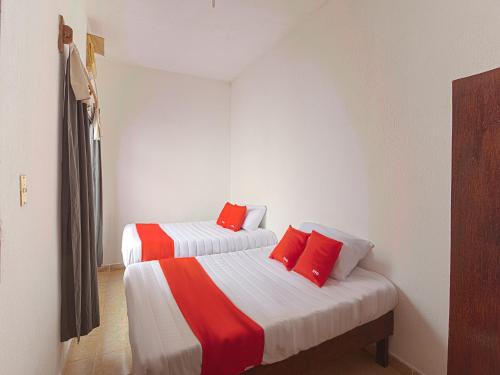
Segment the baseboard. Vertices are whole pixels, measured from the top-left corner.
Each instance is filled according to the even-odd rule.
[[[424,373],[417,369],[412,366],[403,360],[393,353],[389,351],[389,366],[398,372],[403,375],[425,375]],[[375,345],[373,344],[365,348],[370,354],[375,355]]]
[[[398,369],[399,368],[404,369],[407,371],[409,371],[408,374],[415,375],[425,375],[424,373],[406,362],[396,355],[392,353],[390,353],[390,365],[396,369],[397,371]]]
[[[125,269],[124,265],[122,263],[119,263],[115,264],[109,264],[98,267],[98,272],[106,272]]]
[[[68,356],[72,340],[68,340],[62,343],[61,344],[61,353],[59,366],[58,375],[63,375],[64,370]]]

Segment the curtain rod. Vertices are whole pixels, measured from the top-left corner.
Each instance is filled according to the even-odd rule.
[[[73,32],[72,28],[64,23],[64,19],[62,15],[59,15],[59,25],[58,46],[59,52],[62,53],[64,52],[64,46],[65,44],[69,44],[73,42]]]

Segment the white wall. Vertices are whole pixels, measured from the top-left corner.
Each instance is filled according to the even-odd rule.
[[[54,374],[58,373],[62,346],[59,342],[60,291],[59,205],[61,101],[63,69],[61,57],[57,49],[58,13],[63,14],[74,31],[74,40],[84,52],[86,18],[84,0],[1,0],[0,57],[0,214],[1,227],[0,282],[0,374]],[[18,181],[20,173],[28,176],[28,205],[20,208]]]
[[[337,227],[372,240],[377,246],[365,265],[386,275],[398,286],[400,302],[396,312],[395,335],[391,343],[392,353],[427,374],[446,374],[449,280],[451,143],[451,83],[453,79],[497,67],[500,63],[500,6],[499,0],[461,1],[332,0],[243,73],[232,85],[231,128],[231,200],[264,202],[269,205],[267,226],[282,234],[288,224],[297,224],[306,219]]]
[[[134,222],[173,222],[212,219],[216,217],[229,195],[229,139],[230,87],[229,83],[131,66],[99,59],[97,63],[99,91],[102,108],[103,132],[102,147],[104,218],[104,264],[121,263],[121,235],[124,224]]]

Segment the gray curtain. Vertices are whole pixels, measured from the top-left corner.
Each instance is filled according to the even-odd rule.
[[[102,180],[101,157],[101,140],[94,137],[94,133],[97,127],[91,126],[91,158],[94,194],[94,210],[95,244],[97,259],[97,265],[101,266],[103,262],[103,241],[102,234],[103,228],[102,205]]]
[[[87,334],[94,328],[100,325],[97,277],[96,238],[95,227],[93,174],[92,170],[90,127],[86,105],[80,101],[76,101],[70,82],[70,59],[67,59],[64,89],[62,144],[61,218],[61,249],[62,253],[61,278],[61,341]]]

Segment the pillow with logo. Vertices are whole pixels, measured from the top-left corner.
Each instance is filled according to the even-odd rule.
[[[223,227],[226,225],[230,215],[231,209],[233,206],[233,204],[226,202],[221,212],[220,213],[218,218],[216,222],[217,224]]]
[[[334,228],[327,227],[319,224],[307,222],[300,225],[300,230],[310,233],[313,229],[314,230],[326,236],[337,240],[343,242],[343,249],[330,275],[332,277],[338,280],[345,280],[362,259],[366,257],[369,252],[374,246],[371,242],[354,236]]]
[[[342,248],[343,243],[323,235],[313,230],[308,240],[305,248],[298,260],[293,270],[311,281],[320,287],[324,285],[338,258]]]
[[[247,209],[246,206],[241,206],[234,204],[230,209],[230,211],[228,217],[226,221],[226,224],[223,225],[225,228],[230,229],[236,232],[240,230],[242,226],[245,219]]]
[[[284,264],[289,271],[293,268],[306,246],[307,241],[310,235],[309,233],[305,233],[299,230],[289,226],[283,237],[279,242],[271,253],[270,258],[278,261]]]

